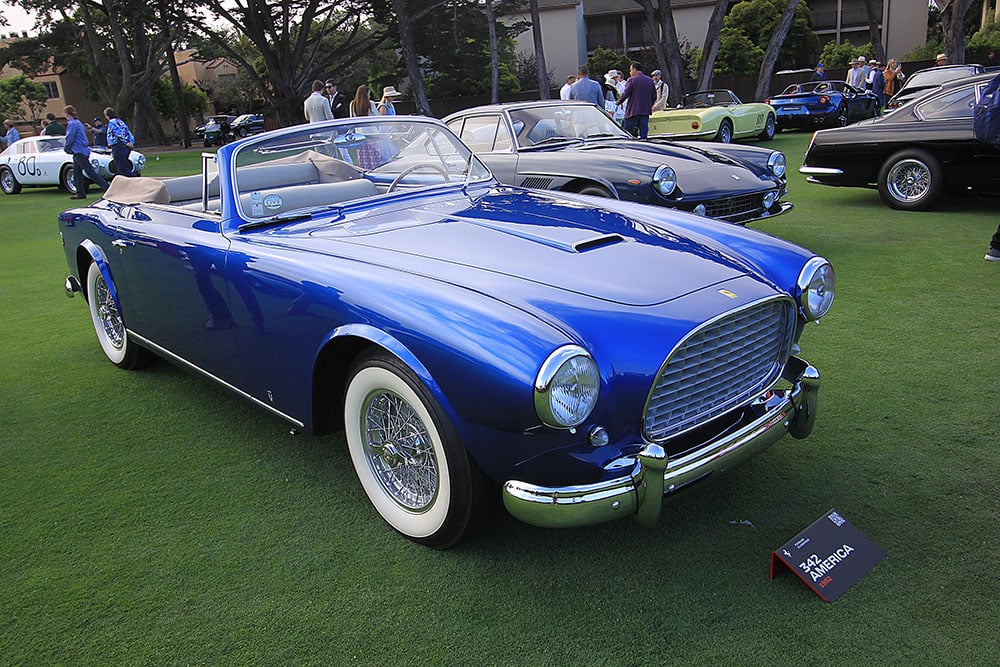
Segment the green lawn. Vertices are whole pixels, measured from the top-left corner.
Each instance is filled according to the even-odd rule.
[[[1000,267],[982,259],[998,220],[996,199],[950,200],[934,213],[902,213],[883,207],[875,191],[810,186],[797,172],[791,175],[792,213],[756,226],[804,245],[831,259],[838,271],[838,297],[830,316],[803,335],[803,354],[824,376],[816,430],[805,442],[786,439],[743,467],[667,502],[658,528],[644,531],[627,521],[574,530],[544,530],[502,517],[473,543],[444,553],[424,548],[395,535],[377,516],[356,481],[341,437],[288,436],[285,425],[200,379],[164,363],[130,374],[107,364],[97,346],[83,299],[65,299],[62,285],[66,270],[54,219],[70,203],[65,193],[48,188],[0,198],[0,365],[0,663],[7,665],[274,664],[628,665],[695,664],[992,664],[1000,652],[997,629],[998,474]],[[768,580],[769,553],[833,506],[884,549],[888,557],[835,604],[825,604],[791,574]],[[197,168],[199,151],[150,155],[146,175],[184,174]],[[782,134],[772,144],[786,151],[792,172],[801,162],[809,134]]]

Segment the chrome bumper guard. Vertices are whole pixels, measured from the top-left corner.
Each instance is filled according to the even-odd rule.
[[[83,292],[82,287],[78,279],[74,276],[71,275],[66,278],[64,285],[65,292],[67,297],[73,298],[77,292]]]
[[[772,391],[765,403],[765,413],[739,430],[677,458],[669,459],[661,445],[649,443],[639,453],[630,472],[622,477],[591,484],[560,487],[541,486],[513,480],[506,482],[503,491],[504,505],[513,516],[527,523],[544,527],[570,527],[596,524],[632,515],[641,526],[652,527],[658,522],[663,497],[714,473],[730,469],[764,450],[788,433],[798,439],[810,435],[816,415],[820,376],[817,370],[801,359],[791,358],[786,368],[786,378],[791,373],[792,389]]]

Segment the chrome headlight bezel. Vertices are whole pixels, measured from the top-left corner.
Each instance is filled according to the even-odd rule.
[[[808,322],[818,320],[828,312],[835,297],[835,275],[832,265],[822,257],[812,257],[805,265],[800,273],[797,281],[798,301],[802,315]]]
[[[787,171],[787,161],[785,155],[779,151],[774,151],[769,155],[767,165],[771,173],[776,177],[780,178],[784,177]]]
[[[537,415],[544,424],[554,428],[564,429],[576,427],[588,418],[596,405],[599,396],[601,379],[598,366],[589,353],[578,345],[564,345],[551,353],[541,365],[534,383],[534,401]],[[574,405],[569,405],[564,402],[567,396]]]
[[[654,173],[653,180],[653,186],[660,195],[667,196],[671,195],[676,190],[677,180],[676,174],[672,167],[665,165],[660,165]]]

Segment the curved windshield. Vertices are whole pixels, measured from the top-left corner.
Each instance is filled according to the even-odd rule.
[[[491,173],[453,133],[434,121],[400,117],[370,117],[305,125],[240,146],[234,156],[234,184],[243,216],[250,219],[269,218],[295,210],[323,208],[394,192],[488,179]]]
[[[712,90],[708,91],[700,91],[684,95],[683,100],[683,108],[703,108],[715,106],[727,106],[735,104],[741,104],[739,100],[734,94],[727,90]]]
[[[543,105],[535,107],[516,109],[509,112],[517,144],[521,148],[570,140],[583,140],[613,137],[631,139],[632,137],[621,129],[603,110],[593,105],[576,104],[574,105]]]
[[[949,81],[971,75],[977,72],[976,68],[968,67],[960,67],[956,68],[932,68],[918,71],[912,75],[905,86],[905,88],[927,87],[933,87]]]

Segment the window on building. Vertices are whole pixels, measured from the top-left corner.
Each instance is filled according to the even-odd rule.
[[[58,86],[56,82],[50,81],[42,82],[40,83],[45,87],[47,96],[50,99],[59,98]]]

